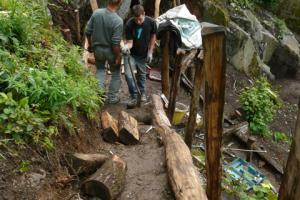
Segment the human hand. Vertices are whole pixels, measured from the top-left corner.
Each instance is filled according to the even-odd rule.
[[[150,50],[147,55],[147,61],[146,59],[147,63],[151,63],[153,59],[153,54]]]
[[[130,55],[130,50],[128,46],[128,45],[125,44],[121,49],[122,53],[125,55]]]

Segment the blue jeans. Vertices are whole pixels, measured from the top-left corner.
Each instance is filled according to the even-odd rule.
[[[105,48],[97,46],[94,49],[94,53],[95,57],[97,70],[96,75],[97,78],[99,82],[99,86],[104,92],[105,88],[105,84],[104,86],[106,75],[105,70],[105,66],[106,60],[110,66],[111,75],[111,79],[108,92],[108,98],[111,99],[118,98],[119,90],[121,85],[120,70],[120,65],[116,65],[112,63],[114,63],[114,56],[110,48]]]
[[[124,59],[125,76],[129,91],[130,94],[132,98],[137,98],[138,92],[136,87],[134,83],[134,81],[130,68],[128,61],[130,62],[133,72],[136,68],[137,71],[137,74],[136,78],[138,87],[142,95],[143,94],[145,93],[146,72],[146,63],[145,59],[140,59],[133,56],[129,56],[129,60],[128,60],[128,56],[125,56]]]

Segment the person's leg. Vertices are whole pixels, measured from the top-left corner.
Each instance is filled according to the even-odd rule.
[[[110,64],[111,78],[108,94],[108,98],[113,102],[115,101],[118,102],[119,100],[119,90],[121,85],[120,70],[120,65],[116,65]]]
[[[145,90],[146,78],[147,72],[146,65],[146,61],[143,59],[135,59],[136,64],[137,68],[137,83],[139,88],[142,95],[144,94],[145,96]]]
[[[100,89],[105,90],[105,58],[101,49],[102,48],[96,47],[94,50],[94,52],[96,64],[97,71],[96,72],[96,78],[97,78]]]
[[[135,65],[134,59],[130,56],[125,56],[124,59],[125,76],[126,81],[128,86],[129,92],[131,96],[131,98],[136,98],[137,96],[137,91],[132,74],[136,68]],[[132,67],[132,71],[131,73],[130,66]],[[130,63],[132,65],[129,65],[129,61]]]

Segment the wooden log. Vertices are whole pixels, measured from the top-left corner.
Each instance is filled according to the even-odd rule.
[[[119,137],[121,142],[127,145],[131,145],[136,144],[139,142],[140,137],[138,129],[138,125],[137,120],[136,120],[131,116],[127,113],[123,111],[122,110],[119,116]]]
[[[248,133],[249,130],[248,129],[249,123],[247,122],[241,122],[241,123],[234,125],[226,129],[225,130],[224,128],[223,137],[227,137],[232,135],[233,134],[241,135],[242,138],[243,133]],[[247,143],[248,137],[247,138],[245,142],[243,139],[243,142]]]
[[[219,31],[214,29],[214,27],[204,27],[204,32],[205,34],[205,29],[209,29],[211,33],[203,35],[204,55],[205,83],[205,122],[206,144],[206,162],[207,184],[207,193],[208,199],[212,199],[217,200],[221,199],[221,184],[222,174],[221,157],[222,135],[223,131],[222,127],[223,121],[223,114],[225,94],[225,69],[226,65],[225,50],[225,30],[224,28]]]
[[[107,111],[101,113],[102,132],[102,136],[104,140],[108,142],[113,143],[117,141],[118,141],[119,133],[118,128],[118,124],[117,120],[112,117]]]
[[[299,158],[300,152],[300,101],[299,99],[298,108],[298,115],[296,125],[294,132],[293,139],[291,146],[291,148],[288,159],[283,180],[280,187],[279,194],[279,200],[298,200],[300,196],[300,173],[299,169],[300,165],[300,156]]]
[[[168,175],[171,186],[177,200],[207,200],[205,192],[202,188],[202,184],[198,172],[193,164],[192,157],[190,151],[182,139],[175,131],[170,128],[170,123],[165,113],[161,99],[158,95],[152,95],[153,103],[153,119],[155,126],[156,130],[158,131],[162,138],[163,143],[165,147],[167,166]]]
[[[184,53],[185,52],[179,51],[178,51],[176,56],[175,63],[174,71],[173,71],[171,87],[169,99],[169,103],[167,113],[167,115],[170,121],[172,122],[173,116],[175,109],[176,99],[180,82],[181,69],[182,65],[182,60]]]
[[[191,100],[190,106],[189,117],[185,132],[185,142],[190,149],[191,149],[194,136],[196,127],[196,121],[197,113],[199,108],[200,92],[203,79],[203,71],[204,73],[203,66],[198,58],[197,60],[195,68],[196,67],[194,82],[193,90]]]
[[[161,0],[155,0],[155,5],[154,18],[157,18],[159,16],[160,6]]]
[[[85,194],[90,195],[88,196],[98,197],[104,200],[111,200],[116,199],[124,187],[125,180],[127,168],[126,162],[122,160],[122,159],[115,155],[110,159],[109,159],[104,163],[102,167],[98,169],[95,173],[86,180],[82,184],[81,188]]]
[[[104,162],[108,159],[108,156],[101,154],[87,154],[79,153],[75,153],[73,154],[67,154],[66,157],[68,163],[72,169],[73,173],[75,173],[79,175],[83,173],[89,175],[93,173],[99,168],[101,167]]]
[[[162,61],[162,68],[161,72],[162,78],[161,85],[162,83],[162,92],[168,99],[169,97],[170,90],[169,83],[170,85],[169,74],[169,48],[170,32],[166,32],[166,40],[164,48],[163,46],[162,54],[163,52]]]

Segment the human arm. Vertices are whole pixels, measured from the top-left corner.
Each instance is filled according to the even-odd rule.
[[[112,51],[114,55],[115,59],[115,63],[116,65],[120,65],[121,63],[121,50],[120,45],[123,29],[123,23],[122,21],[117,25],[116,25],[113,31],[112,38]]]
[[[93,30],[93,24],[94,20],[93,15],[88,22],[87,25],[85,32],[87,40],[87,46],[88,44],[87,49],[89,52],[92,52],[92,46],[91,37]]]

